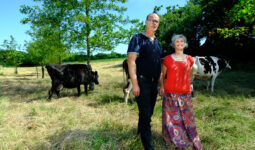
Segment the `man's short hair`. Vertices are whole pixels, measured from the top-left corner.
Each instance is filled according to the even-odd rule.
[[[156,13],[151,13],[147,15],[146,20],[148,20],[150,15],[155,14],[159,17],[160,16]]]

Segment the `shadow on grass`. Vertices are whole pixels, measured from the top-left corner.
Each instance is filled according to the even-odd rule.
[[[104,69],[115,68],[122,68],[122,63],[120,64],[114,65],[109,67],[105,67]]]
[[[11,101],[19,102],[23,102],[27,101],[26,97],[35,97],[31,99],[38,100],[39,100],[42,98],[44,98],[44,93],[46,94],[49,88],[48,87],[43,85],[39,85],[39,83],[35,82],[30,79],[23,79],[25,80],[19,79],[20,80],[16,79],[12,80],[8,80],[2,81],[0,83],[0,95],[6,97]],[[26,80],[25,82],[23,81]],[[18,82],[20,83],[17,83]]]
[[[100,95],[99,99],[93,103],[88,104],[88,106],[96,107],[98,106],[107,105],[113,102],[124,103],[124,99],[123,95],[119,96],[121,95],[113,94],[114,95],[108,94],[103,94],[105,95]],[[129,100],[128,103],[132,104],[131,100],[130,102]]]
[[[214,92],[211,92],[211,91],[210,87],[208,91],[207,90],[206,91],[207,81],[199,80],[195,80],[193,86],[194,84],[194,93],[201,93],[206,96],[225,97],[231,97],[242,96],[247,98],[251,97],[255,97],[255,73],[253,72],[250,73],[246,72],[226,72],[215,79]]]
[[[114,122],[111,122],[111,124],[106,123],[102,123],[98,129],[80,130],[81,129],[71,130],[65,130],[55,134],[56,135],[49,136],[44,140],[31,146],[30,149],[34,150],[43,149],[47,149],[56,150],[60,149],[71,150],[91,150],[89,149],[98,150],[142,150],[143,148],[140,138],[141,137],[136,134],[137,130],[133,128],[129,128]],[[159,150],[165,149],[162,137],[162,135],[154,132],[152,134],[153,142],[154,146],[155,144],[155,149],[161,149]]]
[[[0,81],[0,95],[5,97],[14,102],[25,102],[29,103],[30,102],[42,100],[46,100],[48,97],[48,92],[51,88],[51,84],[45,82],[50,82],[45,79],[46,80],[34,80],[36,79],[14,77],[14,78],[3,80]],[[77,89],[76,88],[70,89],[65,88],[60,91],[60,98],[72,96],[78,97]],[[52,97],[52,100],[57,99],[57,97],[55,93],[54,93]],[[81,89],[81,95],[84,94],[84,90]]]
[[[48,99],[48,96],[40,96],[42,97],[37,97],[27,100],[26,103],[30,103],[35,101],[46,100]]]

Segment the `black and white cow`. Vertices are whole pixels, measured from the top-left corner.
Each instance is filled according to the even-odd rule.
[[[46,65],[46,68],[51,78],[52,82],[52,86],[48,93],[49,95],[48,99],[51,99],[53,93],[56,93],[59,98],[60,94],[60,90],[63,88],[77,88],[78,92],[78,96],[80,96],[80,85],[83,84],[84,86],[84,90],[87,96],[87,86],[92,83],[99,84],[98,80],[98,76],[97,71],[93,72],[91,66],[90,66],[83,64],[65,64],[63,65]]]
[[[129,73],[127,60],[126,58],[123,62],[122,66],[123,68],[123,86],[124,100],[126,104],[128,101],[129,96],[131,98],[129,99],[133,102],[132,88],[132,84],[131,79]]]
[[[211,84],[211,92],[215,91],[214,90],[214,86],[215,80],[220,73],[226,68],[231,69],[231,66],[229,65],[229,61],[225,60],[225,59],[212,56],[195,56],[194,59],[194,64],[192,68],[193,68],[193,74],[191,79],[191,83],[192,83],[194,79],[203,80],[208,80],[207,89],[208,91]],[[192,90],[193,88],[193,83],[192,85]],[[210,79],[212,80],[209,80]]]

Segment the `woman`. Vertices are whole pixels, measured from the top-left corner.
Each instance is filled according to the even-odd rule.
[[[160,95],[163,96],[162,111],[162,132],[166,145],[170,146],[172,142],[177,149],[186,147],[191,145],[196,150],[202,150],[200,140],[198,136],[194,119],[193,112],[191,92],[192,92],[191,88],[190,79],[192,71],[192,66],[194,62],[193,58],[189,55],[183,53],[184,49],[188,46],[186,38],[184,35],[174,35],[172,38],[172,45],[175,49],[175,53],[167,56],[163,59],[161,77]]]

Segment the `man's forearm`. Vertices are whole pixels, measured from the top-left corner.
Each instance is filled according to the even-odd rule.
[[[129,72],[131,80],[133,85],[137,85],[138,84],[137,80],[136,67],[135,61],[129,60],[131,61],[128,61]]]

